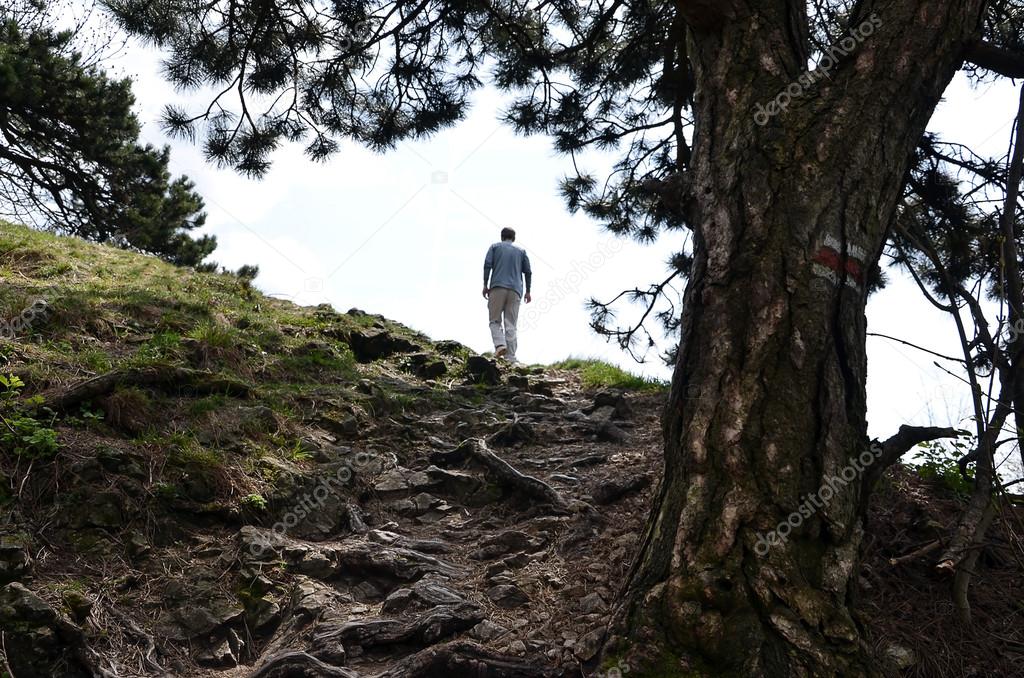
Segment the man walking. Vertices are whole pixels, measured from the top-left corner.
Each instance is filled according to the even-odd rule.
[[[487,251],[484,264],[484,281],[483,296],[488,300],[489,322],[497,358],[507,357],[512,363],[516,362],[517,338],[517,321],[521,298],[525,298],[526,303],[531,303],[532,272],[529,259],[525,251],[514,244],[516,234],[512,228],[503,228],[501,232],[501,242],[493,244]]]

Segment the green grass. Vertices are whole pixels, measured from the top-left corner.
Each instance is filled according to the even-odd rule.
[[[667,387],[667,383],[663,381],[635,375],[607,362],[598,359],[571,358],[552,365],[553,368],[574,371],[580,374],[584,388],[620,388],[632,390],[648,391],[659,390]]]

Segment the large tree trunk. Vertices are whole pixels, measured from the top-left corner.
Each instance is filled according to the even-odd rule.
[[[605,654],[606,667],[624,659],[633,675],[851,676],[873,673],[851,610],[869,486],[863,468],[876,460],[866,434],[865,271],[876,264],[903,185],[908,159],[945,87],[962,62],[963,46],[975,34],[985,2],[981,0],[905,0],[901,2],[861,2],[852,25],[864,39],[821,80],[803,83],[786,110],[768,118],[766,105],[804,72],[807,59],[803,0],[676,2],[691,26],[689,50],[698,87],[694,155],[688,179],[695,231],[695,264],[686,294],[680,349],[664,421],[666,470]]]

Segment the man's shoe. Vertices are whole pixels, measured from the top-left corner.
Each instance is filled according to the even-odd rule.
[[[506,356],[508,352],[507,347],[503,346],[496,348],[495,355],[498,358],[502,358]]]

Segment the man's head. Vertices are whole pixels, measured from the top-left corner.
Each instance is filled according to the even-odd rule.
[[[501,241],[510,241],[514,242],[516,238],[516,233],[514,229],[506,227],[502,229],[501,234]]]

